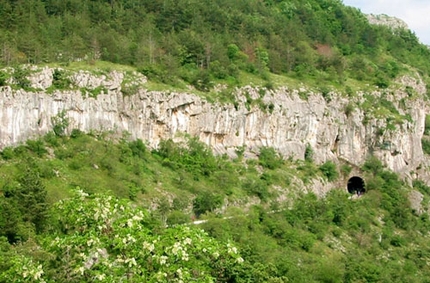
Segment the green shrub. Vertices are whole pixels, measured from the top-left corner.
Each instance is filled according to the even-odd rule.
[[[426,195],[430,196],[430,187],[426,185],[423,181],[419,180],[414,180],[413,182],[413,186],[414,188],[419,190],[422,193]]]
[[[175,210],[168,214],[166,222],[169,226],[180,224],[184,224],[189,222],[190,220],[190,216],[181,211]]]
[[[383,170],[383,166],[381,161],[376,157],[374,156],[372,156],[367,159],[362,167],[362,169],[363,171],[371,173],[375,175],[379,173]]]
[[[5,72],[4,71],[0,71],[0,87],[5,86],[7,85],[7,81],[9,77],[9,75]]]
[[[71,138],[75,139],[80,137],[85,133],[83,132],[79,129],[73,129],[70,135]]]
[[[350,116],[353,112],[355,108],[354,104],[350,103],[348,103],[345,107],[344,112],[347,117],[351,117]]]
[[[31,83],[29,79],[28,78],[30,71],[19,66],[16,66],[14,70],[13,77],[16,84],[16,85],[25,90],[30,90],[31,88]]]
[[[129,142],[128,145],[132,152],[133,156],[138,156],[136,157],[142,158],[145,156],[146,148],[146,146],[141,139],[137,139],[137,140]]]
[[[68,77],[65,71],[61,69],[54,69],[53,75],[53,79],[52,84],[56,89],[62,90],[70,88],[71,82],[71,81]]]
[[[340,170],[341,174],[345,177],[346,177],[351,173],[352,169],[352,167],[346,164],[342,164],[344,165],[341,165]]]
[[[14,150],[12,147],[5,147],[1,153],[2,158],[5,160],[9,160],[13,158],[14,158],[15,155]]]
[[[279,155],[273,148],[269,147],[262,147],[261,149],[260,147],[260,152],[258,157],[259,159],[259,164],[265,168],[272,169],[276,169],[280,167],[283,163],[283,159]]]
[[[40,140],[27,140],[26,143],[28,149],[40,157],[41,157],[47,153],[47,151],[44,144],[42,140],[38,139]]]
[[[310,144],[307,144],[305,150],[305,152],[304,157],[305,161],[312,162],[313,160],[313,155],[314,153],[312,148]]]
[[[426,115],[425,120],[425,127],[424,134],[426,135],[430,135],[430,115]]]
[[[430,156],[430,140],[424,139],[424,137],[421,141],[423,151],[425,154],[429,154]]]
[[[64,136],[66,130],[69,125],[69,120],[67,116],[66,115],[66,111],[64,110],[60,112],[55,116],[51,117],[51,121],[53,126],[53,130],[56,135],[59,136]]]
[[[205,191],[197,195],[193,202],[193,209],[194,213],[198,216],[207,212],[212,212],[217,208],[218,208],[222,205],[223,201],[223,199],[221,195]]]
[[[330,182],[337,180],[339,174],[338,173],[336,164],[335,164],[331,161],[327,161],[318,168],[327,179]]]
[[[249,195],[253,195],[258,197],[263,201],[267,201],[270,195],[269,194],[268,186],[266,182],[265,181],[261,179],[248,178],[243,182],[242,187]]]

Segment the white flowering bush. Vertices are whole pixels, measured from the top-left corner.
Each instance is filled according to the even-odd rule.
[[[148,225],[150,218],[147,212],[134,207],[129,203],[118,200],[110,196],[96,195],[90,196],[81,191],[77,191],[73,198],[61,201],[56,205],[54,213],[53,228],[49,236],[45,237],[41,245],[44,250],[50,254],[49,260],[42,262],[32,262],[26,270],[16,267],[9,269],[10,276],[17,276],[23,280],[14,282],[173,282],[213,282],[226,281],[236,265],[244,262],[236,248],[230,243],[221,243],[209,237],[203,230],[187,226],[179,226],[168,228],[158,228],[156,232],[150,230]],[[24,260],[33,261],[29,257]]]

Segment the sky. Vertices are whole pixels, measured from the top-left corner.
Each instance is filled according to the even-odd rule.
[[[411,30],[415,32],[415,33],[422,43],[430,45],[430,0],[342,0],[345,5],[359,8],[363,13],[370,14],[385,14],[390,16],[394,16],[401,19],[406,22]]]

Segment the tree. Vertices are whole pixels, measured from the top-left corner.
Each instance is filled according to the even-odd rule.
[[[17,254],[6,259],[7,270],[1,273],[0,282],[25,282],[16,280],[22,278],[28,282],[93,282],[97,280],[108,282],[214,282],[227,282],[232,275],[234,269],[244,261],[235,246],[229,242],[220,242],[208,236],[203,230],[193,227],[179,225],[171,228],[162,229],[151,224],[151,219],[147,212],[136,208],[129,203],[106,195],[89,195],[78,189],[71,198],[59,202],[53,209],[53,223],[51,230],[39,247],[39,253],[48,252],[50,256],[44,259]]]

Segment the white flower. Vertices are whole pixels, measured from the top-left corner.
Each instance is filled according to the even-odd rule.
[[[176,271],[180,279],[181,277],[182,279],[182,271],[179,267],[179,269],[176,270],[178,271]]]
[[[176,255],[178,254],[178,252],[182,250],[181,244],[179,242],[175,242],[175,243],[172,249],[172,253]]]
[[[187,237],[184,241],[184,245],[185,244],[191,245],[192,241],[191,239]]]
[[[26,270],[27,271],[24,271],[22,276],[24,277],[22,278],[26,278],[29,274],[30,273]]]
[[[160,259],[160,263],[161,265],[165,264],[168,258],[167,256],[161,256]]]
[[[218,252],[215,252],[214,251],[213,256],[216,260],[219,256],[219,253]]]
[[[236,260],[236,262],[240,264],[244,262],[244,259],[242,257],[238,257]]]
[[[128,242],[132,242],[135,243],[136,241],[136,239],[129,234],[127,234],[127,238]]]
[[[132,218],[132,220],[137,221],[141,221],[143,218],[142,214],[140,211],[139,215],[134,215]]]
[[[105,279],[106,275],[104,274],[98,274],[100,275],[96,275],[96,278],[101,281]]]
[[[131,267],[136,265],[136,261],[135,258],[130,258],[132,259],[127,259],[126,258],[125,263],[128,263],[128,266]]]
[[[131,228],[133,226],[133,222],[132,219],[128,219],[127,222],[127,226]]]
[[[229,247],[228,249],[228,253],[231,253],[236,254],[237,252],[237,248],[235,247]]]
[[[42,274],[44,273],[42,269],[42,265],[40,265],[37,267],[38,269],[34,275],[35,276],[33,276],[35,280],[36,280],[40,279]]]
[[[153,243],[151,243],[151,244],[145,241],[143,244],[143,248],[149,250],[151,252],[153,251],[155,247]]]

